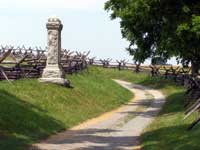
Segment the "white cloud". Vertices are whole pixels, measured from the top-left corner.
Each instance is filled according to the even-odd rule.
[[[56,9],[70,9],[87,10],[91,9],[93,10],[97,9],[102,8],[104,3],[107,0],[0,0],[0,7],[3,8],[15,8],[28,9],[26,8],[32,9],[36,9],[40,8],[47,9],[51,8]]]

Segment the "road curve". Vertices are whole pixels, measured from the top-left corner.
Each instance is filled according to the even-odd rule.
[[[139,137],[146,126],[149,125],[154,118],[159,112],[163,105],[165,101],[165,97],[161,92],[142,86],[119,80],[114,80],[119,84],[125,88],[129,89],[130,91],[134,93],[134,99],[131,100],[131,102],[114,111],[105,114],[99,117],[95,118],[62,133],[52,136],[48,139],[39,143],[33,145],[33,150],[140,150],[139,141]]]

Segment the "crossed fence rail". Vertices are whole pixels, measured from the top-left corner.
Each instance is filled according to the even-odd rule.
[[[14,80],[22,78],[37,78],[41,77],[42,72],[46,65],[47,57],[47,48],[43,49],[39,47],[31,48],[32,47],[27,48],[24,46],[20,47],[6,46],[1,46],[0,51],[0,80]],[[64,49],[62,49],[61,54],[61,65],[65,73],[71,74],[73,73],[77,73],[85,69],[87,69],[88,63],[88,56],[91,52],[82,52],[72,51]]]

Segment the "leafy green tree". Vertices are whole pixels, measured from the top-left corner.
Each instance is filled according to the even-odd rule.
[[[105,7],[106,10],[111,12],[111,19],[120,18],[121,30],[123,38],[127,39],[131,43],[127,49],[136,61],[143,62],[148,58],[159,56],[166,59],[171,57],[176,56],[179,61],[185,64],[191,62],[193,70],[193,74],[198,73],[198,66],[200,63],[200,43],[200,2],[196,0],[134,0],[110,0],[106,2]]]

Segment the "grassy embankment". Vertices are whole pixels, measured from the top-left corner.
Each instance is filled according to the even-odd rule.
[[[70,89],[50,84],[40,84],[37,80],[27,79],[14,81],[12,85],[5,81],[0,81],[0,150],[27,150],[27,146],[37,141],[57,132],[71,127],[90,118],[92,118],[118,107],[123,104],[127,103],[133,96],[132,93],[117,84],[106,76],[99,74],[99,70],[92,69],[89,73],[85,72],[81,74],[66,76],[71,82],[74,88]]]

